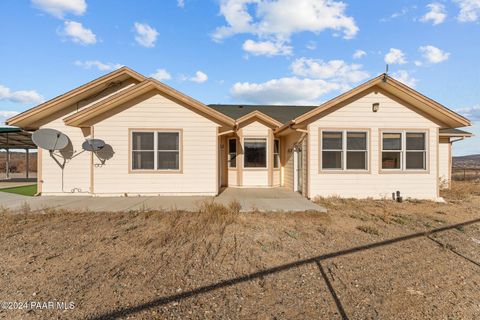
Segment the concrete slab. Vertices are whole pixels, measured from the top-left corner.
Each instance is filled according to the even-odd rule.
[[[215,201],[227,205],[234,200],[238,201],[240,204],[243,212],[253,211],[268,212],[297,212],[304,211],[327,212],[326,208],[316,204],[301,195],[286,188],[227,188],[215,198]]]
[[[48,209],[56,209],[80,211],[107,212],[158,210],[170,210],[174,209],[191,212],[197,212],[202,201],[211,200],[226,205],[235,200],[240,203],[242,212],[258,211],[263,212],[292,212],[305,211],[326,212],[325,208],[314,203],[296,193],[284,188],[226,188],[218,197],[182,196],[130,197],[102,197],[80,196],[50,196],[30,197],[0,192],[0,207],[12,210],[21,210],[27,206],[32,211],[40,211]]]

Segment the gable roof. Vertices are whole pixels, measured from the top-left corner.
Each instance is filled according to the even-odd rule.
[[[234,119],[238,119],[255,111],[258,111],[274,119],[282,124],[286,123],[291,120],[301,115],[318,107],[319,106],[308,106],[286,105],[251,105],[229,104],[209,104],[208,106]]]
[[[367,90],[376,86],[393,94],[408,102],[413,106],[437,119],[451,128],[471,125],[470,121],[466,118],[442,105],[434,100],[425,96],[413,89],[394,79],[386,74],[382,74],[374,78],[341,95],[322,104],[318,107],[308,112],[293,119],[288,125],[303,123],[314,117]],[[284,125],[280,130],[288,126]]]
[[[181,102],[190,107],[211,117],[221,123],[233,126],[235,122],[233,119],[215,110],[208,107],[202,103],[166,85],[152,78],[149,78],[127,89],[118,92],[107,98],[63,119],[65,124],[73,126],[83,126],[89,120],[97,116],[137,97],[145,93],[155,90]]]
[[[91,81],[68,92],[45,102],[10,118],[5,123],[9,125],[15,125],[24,128],[32,127],[36,121],[77,102],[87,98],[102,90],[105,84],[108,84],[117,81],[123,81],[129,78],[133,79],[137,82],[143,81],[146,77],[126,67],[122,67],[101,77]]]
[[[274,126],[274,127],[278,127],[282,125],[282,123],[263,113],[257,110],[255,110],[235,120],[237,125],[252,119],[256,118]]]

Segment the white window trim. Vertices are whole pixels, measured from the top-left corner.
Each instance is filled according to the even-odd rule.
[[[379,173],[406,173],[404,172],[413,173],[429,173],[429,131],[420,129],[408,129],[396,130],[380,129],[380,146],[379,169]],[[406,143],[406,139],[407,133],[424,133],[425,141],[425,150],[407,150]],[[383,133],[397,133],[401,134],[401,150],[383,150]],[[420,152],[424,153],[424,169],[406,169],[406,156],[407,152]],[[383,152],[400,152],[400,168],[396,169],[397,168],[388,169],[390,168],[383,168]]]
[[[183,129],[145,129],[129,129],[129,173],[183,173]],[[132,156],[134,151],[133,148],[133,134],[139,132],[145,132],[154,134],[154,169],[133,169],[133,163]],[[168,150],[163,150],[158,150],[158,133],[171,133],[173,132],[178,133],[179,137],[179,145],[178,149],[179,157],[179,169],[158,169],[158,152],[166,151]],[[178,150],[169,150],[168,152],[176,151]],[[151,152],[151,150],[147,150],[145,151]],[[136,152],[140,152],[137,149]]]
[[[358,129],[354,128],[348,129],[328,128],[324,128],[320,130],[319,143],[319,173],[370,173],[370,168],[370,130],[366,129]],[[347,169],[347,133],[366,133],[366,150],[351,150],[351,152],[365,152],[366,160],[365,158],[366,168],[364,169]],[[338,149],[323,149],[323,132],[342,132],[342,150]],[[323,151],[341,152],[341,168],[323,168]]]

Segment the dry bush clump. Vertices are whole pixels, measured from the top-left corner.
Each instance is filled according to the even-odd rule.
[[[480,196],[480,184],[472,181],[452,181],[450,189],[446,189],[442,190],[441,195],[448,201],[463,201],[471,199],[472,196]]]

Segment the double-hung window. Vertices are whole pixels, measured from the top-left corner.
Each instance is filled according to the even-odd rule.
[[[237,140],[234,138],[228,140],[228,167],[231,168],[236,168],[237,156]]]
[[[427,165],[426,138],[427,136],[425,132],[415,132],[401,131],[399,132],[382,132],[382,170],[386,171],[391,170],[403,171],[404,170],[427,170]]]
[[[338,130],[333,131],[327,130],[323,130],[321,133],[321,170],[358,170],[363,171],[368,170],[368,141],[369,137],[367,131],[357,130]]]
[[[152,170],[165,171],[179,171],[181,162],[181,132],[172,130],[164,131],[145,131],[132,131],[131,134],[132,143],[131,148],[131,169],[134,171]]]
[[[278,139],[274,139],[274,143],[273,158],[273,167],[275,168],[279,168],[280,166],[280,140]]]

